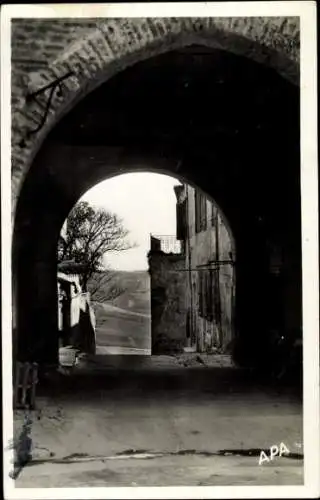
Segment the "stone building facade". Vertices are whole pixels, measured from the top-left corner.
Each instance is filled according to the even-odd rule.
[[[234,332],[234,314],[235,282],[234,265],[235,253],[232,235],[217,205],[200,192],[187,184],[175,186],[177,201],[177,235],[170,237],[151,237],[151,248],[149,254],[149,271],[151,279],[152,354],[157,354],[188,349],[200,352],[211,352],[218,349],[226,353],[230,350]]]
[[[229,350],[233,336],[234,324],[234,309],[235,287],[234,265],[235,253],[232,235],[217,205],[206,197],[203,193],[189,185],[175,186],[177,201],[177,236],[181,241],[185,256],[185,266],[186,282],[185,296],[188,326],[187,331],[187,345],[200,352],[216,349]]]

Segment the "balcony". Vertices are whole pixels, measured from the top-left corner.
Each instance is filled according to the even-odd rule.
[[[161,251],[167,254],[182,254],[182,245],[180,241],[173,235],[156,235],[150,234],[150,247],[151,251]]]

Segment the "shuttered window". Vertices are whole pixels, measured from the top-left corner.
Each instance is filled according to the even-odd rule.
[[[206,276],[207,280],[206,289],[206,318],[209,322],[213,320],[213,314],[214,310],[213,305],[213,272],[211,269],[207,271]]]
[[[203,284],[203,273],[204,272],[200,271],[198,273],[198,312],[200,317],[203,317],[204,309],[204,303]]]
[[[211,224],[213,228],[215,226],[216,216],[216,212],[215,208],[214,203],[211,203]]]
[[[196,190],[195,193],[195,227],[196,233],[198,233],[202,231],[205,231],[207,227],[207,199],[203,194]]]
[[[199,316],[204,318],[208,321],[213,321],[215,309],[214,306],[214,296],[213,291],[214,281],[213,283],[214,276],[213,271],[209,269],[210,270],[199,270],[198,275],[198,310]]]
[[[183,241],[186,239],[187,214],[187,200],[182,201],[184,202],[178,203],[177,202],[176,209],[176,236],[178,240]]]
[[[207,228],[207,200],[205,196],[201,194],[201,231],[205,231]]]

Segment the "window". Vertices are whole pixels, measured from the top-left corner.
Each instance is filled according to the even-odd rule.
[[[215,206],[213,202],[211,204],[211,224],[213,228],[215,225],[217,216]]]
[[[200,317],[203,317],[203,272],[200,270],[198,273],[198,313]]]
[[[201,195],[201,230],[205,231],[207,228],[207,200],[205,196]]]
[[[213,305],[213,272],[210,268],[206,273],[206,318],[209,322],[213,320],[213,314],[214,310]]]
[[[199,269],[198,276],[198,310],[199,316],[204,318],[208,321],[213,321],[214,314],[213,295],[213,284],[214,286],[213,277],[213,271],[210,269]]]
[[[217,324],[221,325],[221,313],[222,315],[221,306],[221,297],[220,292],[219,275],[219,271],[217,267],[214,272],[213,282],[214,284],[214,309],[213,313],[215,320]]]
[[[187,200],[182,201],[184,202],[177,203],[176,208],[176,236],[178,240],[183,241],[186,239],[187,214]]]
[[[195,193],[195,227],[196,233],[198,233],[202,231],[205,231],[207,227],[207,200],[205,196],[203,194],[196,190]]]

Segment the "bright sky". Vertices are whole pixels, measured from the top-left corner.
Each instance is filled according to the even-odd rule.
[[[176,197],[173,189],[174,185],[181,184],[178,180],[165,175],[150,173],[130,173],[114,177],[95,186],[86,193],[81,199],[87,201],[93,206],[102,207],[109,211],[118,215],[123,221],[124,227],[130,231],[128,238],[137,244],[136,248],[117,253],[108,253],[106,263],[115,270],[143,270],[148,268],[147,259],[147,254],[150,248],[150,233],[162,235],[176,235]]]

